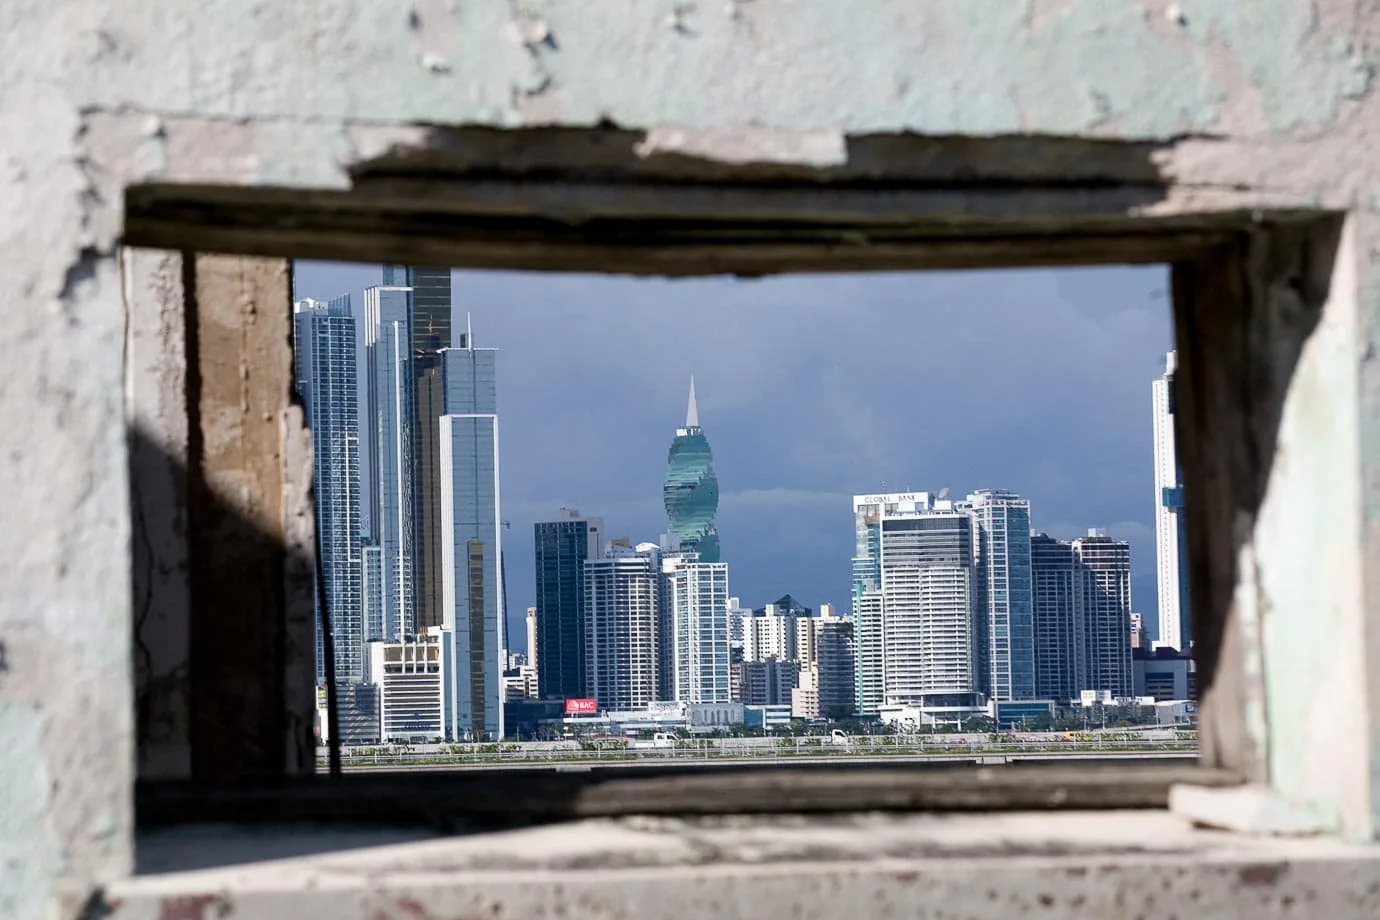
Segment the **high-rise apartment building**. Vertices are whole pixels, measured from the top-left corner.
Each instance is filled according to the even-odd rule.
[[[1158,598],[1158,643],[1182,651],[1187,650],[1192,640],[1191,618],[1188,595],[1187,546],[1183,510],[1183,490],[1176,450],[1175,418],[1176,412],[1175,374],[1177,365],[1176,352],[1167,353],[1165,373],[1152,384],[1155,496],[1156,551]]]
[[[1132,679],[1129,543],[1108,538],[1102,531],[1092,531],[1088,536],[1071,542],[1059,541],[1039,532],[1031,536],[1036,642],[1036,692],[1040,698],[1069,701],[1085,690],[1104,691],[1119,699],[1133,694]]]
[[[781,610],[774,604],[769,604],[753,612],[743,620],[743,661],[748,663],[772,660],[796,660],[798,656],[797,643],[797,616],[792,612]]]
[[[538,667],[539,661],[537,646],[538,642],[537,635],[538,624],[537,615],[537,607],[529,606],[526,612],[526,646],[527,662],[534,670]]]
[[[383,284],[409,288],[409,324],[411,339],[411,372],[413,399],[412,439],[415,613],[418,633],[444,622],[441,558],[441,483],[439,419],[446,412],[442,350],[452,346],[452,294],[450,269],[384,265]]]
[[[690,388],[685,425],[676,429],[675,438],[668,454],[668,468],[663,492],[664,504],[669,522],[669,551],[697,552],[700,562],[715,563],[720,560],[720,547],[714,520],[719,498],[719,486],[713,467],[711,450],[699,422],[693,377]]]
[[[1090,530],[1087,536],[1072,540],[1073,551],[1084,573],[1082,592],[1083,646],[1085,650],[1088,686],[1080,689],[1106,690],[1119,699],[1133,694],[1133,675],[1130,636],[1131,595],[1130,588],[1130,546],[1128,542],[1110,538],[1102,530]]]
[[[499,440],[495,372],[495,349],[473,347],[473,338],[467,334],[465,347],[441,349],[444,415],[439,418],[441,487],[441,563],[444,626],[454,632],[457,691],[455,697],[456,736],[499,738],[503,733],[502,706],[502,652],[505,633],[502,560],[502,522],[499,480]]]
[[[860,711],[871,714],[884,704],[969,705],[985,690],[979,668],[978,598],[973,519],[950,501],[932,498],[927,492],[853,497],[858,550],[853,563],[857,704]]]
[[[360,547],[360,460],[355,323],[347,295],[325,303],[308,299],[294,304],[294,349],[297,387],[312,435],[316,530],[321,562],[319,604],[325,601],[331,628],[335,676],[338,681],[362,681],[366,672],[366,632]],[[324,642],[319,608],[316,617],[316,680],[325,680]]]
[[[583,561],[586,663],[584,668],[586,695],[595,698],[602,709],[639,709],[658,698],[658,617],[661,595],[660,552],[655,544],[641,544],[634,549],[623,543],[611,544],[600,557]]]
[[[672,612],[674,651],[674,699],[680,702],[694,704],[731,702],[730,657],[728,613],[728,567],[726,563],[699,561],[692,555],[669,558],[663,564],[663,573],[669,588]]]
[[[968,512],[974,519],[978,570],[978,603],[982,614],[979,622],[981,666],[985,683],[983,690],[990,698],[1000,701],[1035,699],[1035,662],[1032,617],[1030,525],[1029,501],[1012,492],[1000,490],[979,490],[958,506]]]
[[[1032,568],[1033,628],[1035,645],[1036,697],[1067,702],[1077,698],[1082,689],[1096,689],[1087,685],[1086,657],[1083,646],[1083,572],[1071,544],[1051,537],[1041,532],[1030,536]]]
[[[365,343],[368,393],[366,419],[370,427],[369,449],[371,474],[365,485],[365,498],[371,510],[371,543],[378,546],[381,554],[381,577],[382,640],[395,640],[414,633],[413,448],[414,391],[411,373],[410,288],[379,286],[365,290]]]
[[[384,604],[382,550],[377,544],[368,544],[361,546],[362,595],[364,628],[366,641],[383,641],[384,633]]]
[[[875,715],[885,701],[881,545],[881,524],[887,499],[901,496],[854,496],[855,548],[852,565],[851,605],[855,631],[855,701],[859,714]]]
[[[822,604],[819,615],[800,618],[796,625],[796,640],[797,657],[801,670],[801,686],[808,682],[819,715],[830,718],[853,714],[854,706],[854,634],[852,617],[836,615],[832,604]]]
[[[534,529],[536,600],[536,645],[539,694],[544,698],[579,698],[587,694],[585,596],[583,574],[585,561],[603,556],[604,524],[602,518],[585,518],[575,509],[561,508],[552,521],[535,522]]]

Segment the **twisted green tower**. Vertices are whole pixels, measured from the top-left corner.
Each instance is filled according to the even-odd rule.
[[[692,377],[685,425],[677,429],[668,457],[668,470],[663,492],[672,543],[683,550],[698,552],[701,562],[720,562],[720,546],[713,519],[718,507],[719,487],[713,468],[710,446],[699,425],[693,377]]]

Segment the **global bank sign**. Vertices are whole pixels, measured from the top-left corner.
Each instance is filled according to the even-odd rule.
[[[567,715],[574,714],[593,714],[597,713],[597,700],[593,698],[567,698],[565,701],[565,712]]]

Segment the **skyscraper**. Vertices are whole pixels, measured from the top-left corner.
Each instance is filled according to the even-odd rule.
[[[982,689],[995,701],[1035,699],[1035,673],[1031,586],[1030,509],[1028,500],[1005,490],[978,490],[959,506],[971,513],[976,525],[976,544],[979,578],[977,583],[979,608],[982,612],[979,627],[981,666],[986,684]]]
[[[360,552],[360,485],[357,376],[355,326],[348,295],[325,303],[308,299],[294,304],[294,352],[296,367],[296,388],[302,400],[312,439],[316,521],[321,561],[319,605],[323,599],[329,612],[336,679],[343,682],[364,680],[366,634]],[[316,671],[318,681],[325,679],[324,644],[319,608],[316,620]]]
[[[978,640],[979,614],[973,519],[950,501],[934,498],[927,493],[855,496],[853,504],[859,546],[853,564],[857,703],[860,712],[873,713],[883,704],[974,705],[983,691]]]
[[[1086,657],[1083,646],[1083,572],[1071,544],[1051,537],[1044,533],[1032,533],[1031,540],[1033,623],[1037,698],[1068,701],[1076,698],[1082,689],[1094,689],[1087,685]]]
[[[366,484],[366,499],[371,507],[372,542],[380,547],[382,574],[380,587],[383,639],[395,640],[415,632],[414,608],[412,423],[414,416],[409,323],[408,319],[410,290],[402,287],[372,287],[365,291],[365,339],[368,391],[367,419],[372,429],[369,443],[371,476]]]
[[[465,347],[442,349],[444,415],[439,420],[440,504],[443,626],[453,630],[455,646],[455,737],[497,738],[503,735],[502,688],[504,613],[502,558],[502,527],[499,479],[499,440],[495,373],[496,349],[475,347],[467,330]]]
[[[1176,409],[1175,373],[1177,364],[1176,352],[1166,354],[1166,372],[1152,384],[1155,485],[1155,510],[1158,596],[1158,643],[1186,652],[1192,639],[1191,618],[1188,595],[1187,547],[1183,513],[1183,491],[1176,449],[1175,419]]]
[[[1101,530],[1090,530],[1087,536],[1072,540],[1073,551],[1083,571],[1082,588],[1083,645],[1087,673],[1085,689],[1110,691],[1114,697],[1122,698],[1132,696],[1133,676],[1130,640],[1130,547],[1129,542],[1111,539]]]
[[[728,609],[728,567],[726,563],[697,561],[692,554],[664,561],[662,569],[669,586],[672,610],[674,653],[674,699],[687,704],[731,702]]]
[[[384,265],[384,284],[409,288],[409,319],[411,338],[411,371],[414,413],[412,423],[413,502],[416,623],[418,633],[444,622],[441,564],[441,476],[439,438],[439,418],[446,412],[441,351],[451,346],[452,326],[451,269]]]
[[[621,543],[610,545],[601,557],[584,560],[582,582],[586,622],[584,631],[586,691],[604,709],[638,709],[658,698],[658,610],[661,596],[659,551],[655,544],[640,544],[636,549]]]
[[[599,559],[603,554],[604,527],[602,518],[583,518],[576,509],[561,508],[554,520],[534,523],[534,540],[536,599],[536,649],[539,693],[542,698],[574,698],[587,694],[583,566],[586,560]]]
[[[875,715],[885,701],[881,551],[881,523],[887,496],[855,496],[853,505],[855,521],[855,551],[852,560],[852,576],[851,597],[855,636],[855,701],[859,714]]]
[[[713,468],[711,449],[699,423],[694,384],[692,377],[685,426],[678,428],[668,455],[668,469],[663,492],[664,503],[669,522],[670,549],[697,553],[700,562],[713,563],[720,561],[720,547],[714,520],[719,498],[719,487]]]
[[[1131,696],[1132,684],[1129,543],[1108,538],[1102,531],[1090,531],[1088,536],[1068,543],[1037,532],[1031,536],[1036,649],[1036,688],[1038,697],[1065,701],[1076,698],[1082,690],[1110,691],[1115,697]]]

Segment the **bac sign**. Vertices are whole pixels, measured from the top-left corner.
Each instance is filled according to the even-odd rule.
[[[593,698],[568,698],[565,702],[565,714],[590,713],[597,713],[597,700]]]

